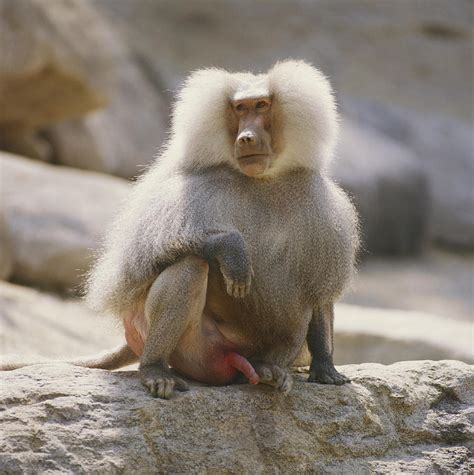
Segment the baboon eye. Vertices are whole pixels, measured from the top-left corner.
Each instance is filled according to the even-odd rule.
[[[235,111],[241,112],[245,110],[245,105],[241,103],[239,104],[237,104],[235,108],[237,110]]]
[[[259,101],[258,103],[257,101],[256,108],[259,109],[265,108],[268,105],[267,102],[263,101]]]

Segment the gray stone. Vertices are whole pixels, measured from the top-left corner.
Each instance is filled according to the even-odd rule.
[[[17,129],[34,129],[67,118],[77,117],[105,104],[105,93],[109,86],[110,60],[114,46],[107,30],[87,1],[70,0],[51,2],[39,0],[0,0],[0,25],[2,49],[0,56],[0,122],[1,134],[14,135]]]
[[[13,263],[12,278],[16,281],[35,286],[64,291],[77,291],[83,275],[90,265],[93,254],[99,245],[107,224],[113,217],[128,190],[127,181],[95,173],[54,166],[0,152],[0,170],[2,178],[2,185],[0,191],[0,200],[7,230],[10,236]]]
[[[127,178],[137,176],[152,159],[164,141],[168,118],[168,108],[161,96],[161,91],[156,89],[139,67],[138,63],[133,57],[118,35],[111,31],[115,49],[111,67],[112,79],[108,94],[108,105],[102,110],[91,113],[82,118],[62,122],[48,128],[46,135],[52,145],[56,161],[69,166],[118,175]]]
[[[474,309],[473,278],[474,262],[474,254],[467,252],[454,253],[430,246],[419,256],[394,259],[385,257],[373,257],[360,263],[357,275],[352,286],[343,298],[344,302],[359,306],[415,311],[437,315],[453,321],[453,325],[457,320],[472,321]]]
[[[377,130],[386,136],[397,141],[402,146],[408,148],[415,158],[417,166],[427,178],[431,197],[429,223],[430,235],[434,240],[451,246],[474,248],[474,140],[471,124],[442,115],[420,115],[408,109],[363,101],[346,100],[343,104],[343,109],[354,121]]]
[[[338,93],[412,107],[426,114],[442,113],[465,119],[473,118],[472,100],[473,95],[472,40],[473,10],[471,0],[417,0],[415,5],[412,0],[383,1],[321,0],[315,2],[300,0],[279,0],[275,2],[255,2],[239,0],[201,0],[197,2],[192,0],[142,0],[134,2],[127,0],[94,0],[94,4],[104,10],[147,64],[151,73],[163,89],[174,89],[189,71],[206,66],[217,66],[235,70],[265,70],[279,58],[296,57],[312,61],[330,76]]]
[[[13,153],[47,161],[53,161],[75,167],[114,174],[126,177],[136,176],[144,165],[149,162],[163,141],[167,122],[167,110],[160,93],[148,79],[120,37],[87,0],[67,0],[52,2],[37,0],[0,0],[0,29],[2,33],[2,43],[12,45],[0,53],[0,148]]]
[[[5,220],[5,217],[3,211],[0,206],[0,280],[7,280],[11,276],[13,268],[12,246],[11,239]]]
[[[168,401],[151,399],[139,382],[136,372],[110,372],[70,367],[62,364],[35,366],[1,374],[1,399],[0,472],[5,473],[249,473],[430,473],[469,474],[474,468],[472,461],[474,368],[456,361],[416,361],[385,366],[373,364],[343,366],[339,369],[353,379],[351,384],[340,387],[305,383],[301,374],[291,394],[284,396],[265,386],[234,385],[220,388],[193,385],[191,390]]]
[[[342,364],[368,362],[375,362],[387,364],[402,360],[427,359],[439,360],[444,359],[459,359],[468,363],[474,363],[474,333],[472,323],[468,321],[456,320],[423,312],[389,309],[374,308],[343,304],[339,304],[336,308],[335,337],[335,363]]]
[[[0,281],[0,354],[16,355],[24,357],[41,355],[46,358],[68,358],[82,356],[93,355],[118,345],[124,342],[123,332],[111,319],[101,318],[85,306],[81,301],[67,300],[37,290]]]
[[[352,197],[360,216],[362,239],[362,253],[377,254],[402,255],[416,254],[420,251],[425,240],[428,215],[429,195],[424,174],[410,150],[378,132],[349,119],[342,120],[341,135],[338,145],[337,157],[333,162],[331,171],[335,178]]]

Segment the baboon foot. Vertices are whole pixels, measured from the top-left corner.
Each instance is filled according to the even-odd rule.
[[[291,374],[289,370],[273,364],[259,363],[254,365],[255,370],[259,376],[260,380],[260,383],[271,385],[280,391],[286,394],[289,393],[293,386],[293,379]]]
[[[350,382],[350,379],[338,372],[332,364],[322,364],[318,365],[316,369],[311,368],[310,373],[308,378],[308,382],[324,384],[342,385]]]
[[[173,395],[175,391],[180,391],[180,392],[189,390],[189,386],[185,381],[171,373],[171,371],[158,365],[148,365],[150,366],[140,367],[139,373],[142,383],[149,391],[152,397],[157,397],[165,399],[169,399]]]

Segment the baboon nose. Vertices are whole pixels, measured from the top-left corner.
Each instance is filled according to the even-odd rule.
[[[256,143],[256,139],[255,135],[250,132],[244,132],[239,135],[239,136],[237,140],[238,144],[242,146],[247,145],[253,145]]]

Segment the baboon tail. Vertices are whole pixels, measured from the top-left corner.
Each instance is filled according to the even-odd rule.
[[[106,351],[95,356],[76,358],[69,360],[56,360],[39,357],[22,357],[16,356],[9,359],[5,357],[0,358],[0,371],[6,371],[18,369],[27,366],[42,364],[50,364],[65,363],[82,367],[98,369],[106,369],[110,370],[117,369],[135,363],[139,360],[138,356],[130,349],[128,345],[124,344],[114,349]]]

